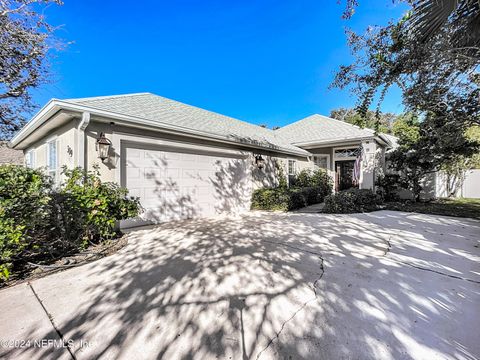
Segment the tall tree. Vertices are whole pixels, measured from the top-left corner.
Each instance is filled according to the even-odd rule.
[[[330,111],[330,117],[339,120],[344,121],[351,124],[372,129],[378,132],[385,133],[392,133],[392,126],[396,119],[398,115],[391,113],[387,113],[368,111],[363,117],[356,109],[346,108],[337,108]]]
[[[387,27],[369,27],[364,35],[360,35],[348,30],[348,42],[356,59],[351,65],[341,66],[332,85],[341,88],[350,87],[358,99],[358,110],[363,114],[374,104],[374,100],[379,94],[378,108],[390,86],[397,84],[402,90],[404,102],[408,109],[417,112],[432,112],[447,122],[454,120],[461,122],[480,123],[479,89],[480,77],[478,70],[480,63],[480,42],[477,38],[478,29],[471,29],[479,15],[479,2],[475,1],[467,6],[472,16],[464,15],[465,11],[456,10],[452,17],[429,28],[426,14],[431,14],[427,10],[437,8],[425,6],[428,1],[421,0],[398,22],[391,22]],[[467,29],[472,30],[472,34],[461,36]],[[421,18],[421,8],[425,14]]]
[[[0,139],[8,139],[24,125],[28,113],[32,111],[35,105],[31,97],[31,90],[46,82],[48,78],[49,70],[47,58],[50,49],[59,47],[59,42],[54,39],[53,35],[54,29],[46,20],[43,14],[38,11],[40,7],[49,3],[62,4],[61,0],[0,0],[0,131]]]
[[[426,42],[439,34],[445,26],[453,25],[456,29],[456,35],[454,39],[453,47],[479,46],[480,42],[480,2],[477,0],[396,0],[399,2],[405,2],[411,5],[409,30],[422,42]],[[343,14],[343,18],[348,19],[352,17],[358,4],[358,0],[346,0],[346,6]]]
[[[469,128],[465,124],[461,126],[453,121],[446,125],[442,119],[430,113],[420,122],[415,114],[406,114],[395,122],[393,129],[394,133],[399,139],[399,147],[388,154],[387,158],[392,168],[400,173],[404,186],[413,192],[415,200],[419,201],[423,183],[426,175],[441,170],[448,170],[452,173],[461,169],[465,171],[467,166],[473,162],[469,161],[480,151],[480,143],[473,137],[468,135]]]

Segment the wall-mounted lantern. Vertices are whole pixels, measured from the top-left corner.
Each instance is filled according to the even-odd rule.
[[[98,156],[102,161],[103,163],[109,157],[109,153],[112,143],[108,138],[106,138],[105,134],[102,132],[96,142],[96,146],[98,154]]]
[[[255,163],[258,169],[263,169],[265,166],[265,161],[261,155],[256,155],[255,158]]]

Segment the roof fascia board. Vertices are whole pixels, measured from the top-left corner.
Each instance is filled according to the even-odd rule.
[[[294,146],[303,147],[313,148],[316,147],[321,147],[333,145],[338,145],[346,143],[352,143],[367,140],[373,140],[376,138],[373,136],[368,136],[364,137],[360,137],[346,138],[332,140],[318,141],[313,141],[301,143],[299,142],[293,143]]]
[[[165,132],[204,139],[206,138],[226,143],[244,146],[250,148],[259,148],[273,152],[288,154],[305,157],[310,155],[302,149],[298,151],[289,150],[284,148],[274,148],[258,145],[245,143],[234,141],[224,137],[204,132],[157,122],[137,117],[122,114],[108,111],[88,106],[81,105],[61,100],[53,99],[43,107],[20,132],[11,140],[12,148],[16,146],[36,129],[44,123],[55,113],[60,110],[66,110],[81,113],[88,112],[97,119],[106,118],[110,121],[113,117],[117,122],[121,121],[130,126],[141,126],[145,128],[155,128],[160,129]]]
[[[216,135],[202,133],[196,134],[192,131],[192,132],[173,130],[154,124],[153,125],[138,123],[133,123],[127,120],[119,119],[115,116],[108,117],[106,116],[99,116],[93,115],[93,121],[108,123],[115,119],[115,124],[140,129],[150,130],[154,127],[160,130],[164,133],[175,135],[180,135],[192,138],[205,140],[206,139],[217,142],[245,147],[253,149],[261,149],[265,151],[274,152],[290,155],[293,155],[303,157],[307,157],[311,155],[307,152],[306,153],[300,152],[295,152],[280,148],[273,148],[233,141],[220,136],[214,136]]]
[[[387,147],[393,147],[393,145],[389,139],[386,137],[382,135],[384,134],[379,134],[376,139],[377,141]]]
[[[56,99],[51,99],[43,108],[39,110],[25,126],[11,139],[9,144],[12,148],[16,148],[16,146],[34,131],[49,119],[56,113],[60,110]]]

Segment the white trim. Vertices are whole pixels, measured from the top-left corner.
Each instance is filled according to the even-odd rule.
[[[286,170],[286,174],[287,182],[288,187],[290,187],[290,176],[296,176],[298,173],[297,160],[292,158],[287,158]],[[290,174],[290,161],[294,162],[293,163],[293,172],[294,173]]]
[[[82,119],[79,124],[77,128],[77,142],[78,146],[77,148],[76,165],[86,169],[88,168],[86,161],[87,155],[86,157],[87,150],[85,146],[86,141],[86,137],[85,132],[86,129],[90,123],[91,116],[89,112],[83,112],[82,115]]]
[[[360,142],[367,140],[375,140],[375,137],[371,136],[366,136],[362,137],[348,137],[344,138],[332,139],[322,141],[316,140],[317,141],[301,142],[295,142],[291,144],[295,146],[300,146],[306,148],[310,148],[325,147],[334,145],[339,144],[337,145],[342,145],[350,143],[353,145]]]
[[[166,133],[176,134],[203,139],[208,139],[225,143],[252,148],[267,150],[271,152],[275,152],[305,157],[311,155],[303,149],[291,150],[285,148],[262,146],[262,144],[250,144],[232,140],[227,137],[184,127],[163,123],[134,116],[131,116],[104,110],[89,106],[85,106],[56,99],[52,99],[49,103],[36,114],[24,128],[14,136],[10,142],[11,146],[15,148],[41,125],[48,121],[51,116],[57,111],[64,110],[81,113],[88,112],[97,117],[95,120],[101,122],[103,117],[105,122],[110,122],[113,118],[117,124],[121,124],[129,126],[142,127],[149,129],[154,128]]]
[[[59,148],[59,142],[56,135],[51,137],[45,141],[46,149],[46,171],[48,175],[51,175],[51,173],[54,173],[54,182],[58,184],[59,178],[59,158],[58,154]],[[50,144],[53,144],[51,143],[55,144],[55,168],[50,168]]]
[[[356,160],[357,157],[356,156],[350,157],[337,157],[336,154],[336,150],[340,150],[351,149],[355,147],[355,145],[351,145],[353,146],[349,146],[337,147],[333,148],[333,161],[336,162],[334,161],[351,160]],[[358,148],[361,144],[358,144],[357,147]],[[335,171],[337,170],[335,169],[334,169]]]
[[[34,169],[36,166],[36,149],[34,148],[29,148],[25,153],[24,162],[26,167]],[[28,157],[30,161],[30,165],[27,164],[27,159]]]
[[[287,161],[287,176],[294,175],[298,174],[297,173],[297,163],[296,159],[288,158]],[[293,163],[293,173],[290,173],[290,161],[294,162]]]
[[[48,120],[53,114],[59,110],[59,109],[56,103],[57,101],[56,99],[52,99],[41,109],[40,109],[26,125],[10,140],[10,147],[14,148],[25,138],[29,135],[42,124]]]

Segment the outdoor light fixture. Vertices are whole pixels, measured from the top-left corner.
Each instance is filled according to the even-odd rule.
[[[264,168],[265,164],[265,161],[261,155],[256,155],[255,158],[255,163],[258,169],[260,169]]]
[[[111,145],[112,145],[111,141],[107,138],[106,137],[104,133],[102,132],[96,142],[97,150],[97,151],[99,155],[98,157],[104,162],[109,157],[109,153]]]

